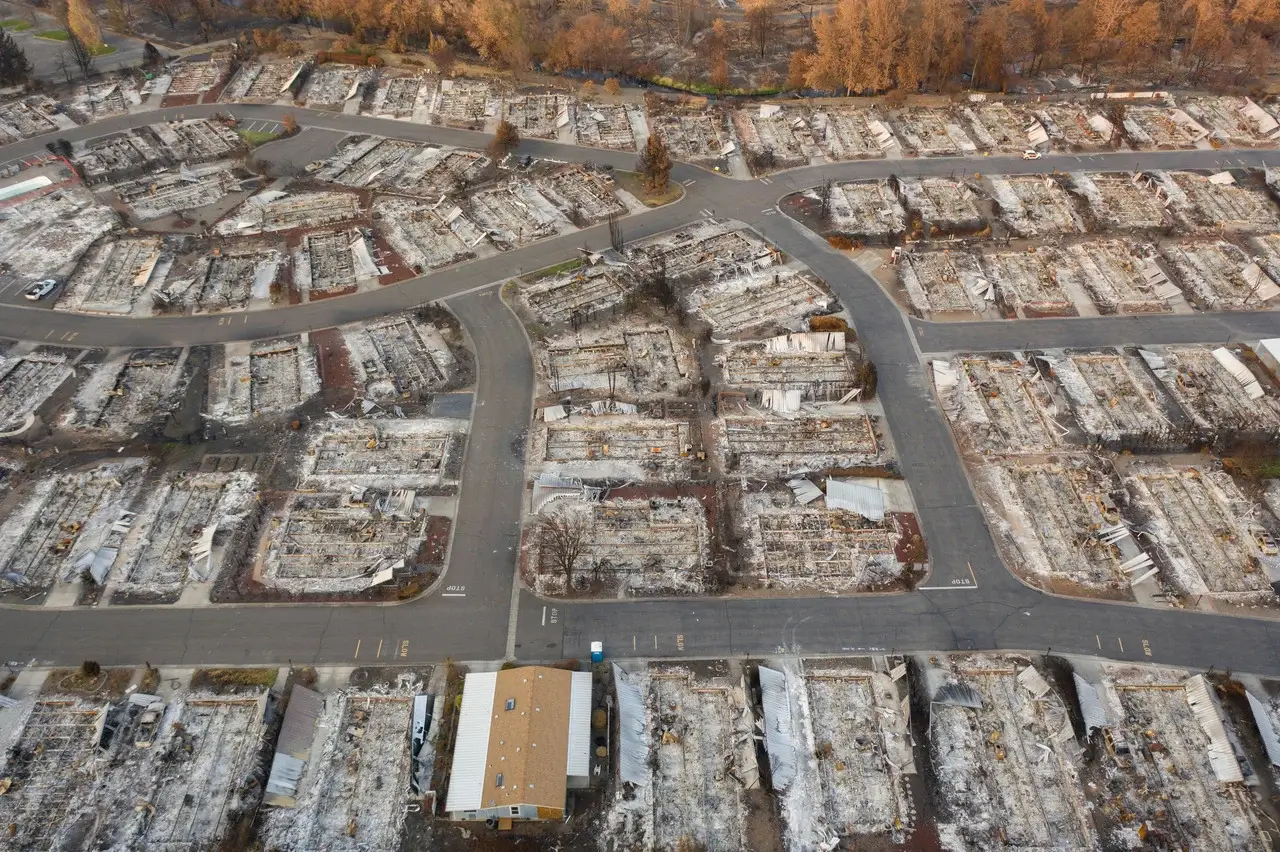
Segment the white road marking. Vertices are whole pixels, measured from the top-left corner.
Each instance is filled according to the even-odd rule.
[[[442,593],[440,597],[465,597],[467,593]]]
[[[772,180],[768,178],[761,178],[759,182],[765,185],[771,184]]]
[[[695,179],[688,179],[682,182],[685,187],[691,186],[698,181]]]

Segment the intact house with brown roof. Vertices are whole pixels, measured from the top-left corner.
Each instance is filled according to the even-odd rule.
[[[446,801],[450,820],[547,820],[564,818],[567,790],[589,786],[592,680],[590,672],[574,672],[535,666],[466,675]]]

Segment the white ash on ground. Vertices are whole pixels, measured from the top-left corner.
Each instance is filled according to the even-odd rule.
[[[975,156],[979,150],[961,124],[948,110],[921,108],[910,108],[899,112],[893,119],[897,137],[901,140],[904,150],[917,156]]]
[[[967,451],[981,453],[1047,453],[1061,443],[1066,428],[1058,422],[1060,414],[1050,388],[1033,365],[1015,354],[1011,357],[961,356],[951,362],[950,383],[938,384],[943,374],[935,365],[934,378],[942,404],[957,433],[961,447]]]
[[[59,425],[64,428],[100,430],[106,434],[129,436],[149,426],[157,426],[179,402],[191,379],[185,368],[188,349],[157,349],[136,351],[111,357],[93,368],[78,389],[72,404],[62,415]]]
[[[1101,313],[1146,313],[1169,311],[1172,305],[1186,306],[1181,295],[1157,262],[1157,253],[1154,245],[1110,239],[1100,239],[1073,243],[1062,247],[1059,274],[1064,286],[1076,292],[1086,292]]]
[[[775,478],[831,469],[884,465],[888,460],[882,428],[878,417],[868,416],[856,403],[837,407],[800,411],[781,415],[760,411],[739,415],[725,414],[719,422],[720,450],[726,471],[748,475]]]
[[[1126,107],[1122,123],[1128,143],[1136,147],[1166,150],[1177,149],[1194,149],[1202,145],[1208,147],[1207,138],[1211,132],[1184,110],[1176,107],[1134,104]]]
[[[415,695],[420,691],[416,681],[386,690],[370,691],[347,689],[325,695],[324,714],[318,719],[318,732],[294,807],[268,809],[263,815],[259,835],[266,847],[283,852],[307,852],[321,848],[335,852],[363,852],[370,849],[394,849],[400,841],[410,790],[411,757],[409,731]]]
[[[902,843],[913,827],[915,812],[907,776],[916,773],[902,680],[868,665],[836,660],[781,661],[770,665],[784,676],[796,754],[797,772],[780,799],[788,848],[797,852],[821,848],[834,837],[854,839],[884,837]]]
[[[924,673],[924,688],[929,694],[929,753],[938,782],[935,791],[943,801],[937,824],[944,848],[980,850],[1000,846],[1028,849],[1091,849],[1098,841],[1078,775],[1076,745],[1070,717],[1060,696],[1026,657],[984,656],[921,659],[917,662]]]
[[[977,253],[959,250],[921,252],[912,251],[902,254],[896,264],[898,280],[905,290],[909,304],[924,317],[943,314],[983,313],[995,294],[981,266]]]
[[[1061,252],[1053,247],[1041,247],[1032,251],[1003,251],[989,252],[983,255],[982,264],[987,274],[996,285],[996,293],[1007,309],[1016,312],[1018,316],[1053,316],[1074,315],[1078,313],[1071,294],[1066,289],[1058,271],[1063,265]]]
[[[647,117],[651,133],[660,136],[669,148],[673,159],[696,163],[719,163],[736,148],[732,130],[724,112],[717,110],[674,108],[661,114],[649,111]]]
[[[364,233],[361,229],[350,228],[314,231],[303,236],[301,244],[292,256],[293,284],[305,302],[319,296],[352,293],[363,282],[376,281],[381,273],[375,261]]]
[[[704,594],[710,585],[711,545],[706,508],[697,496],[627,498],[611,497],[597,501],[561,498],[542,508],[539,522],[531,527],[527,557],[534,576],[534,585],[540,594],[561,594],[593,584],[621,596],[691,595]],[[580,538],[581,546],[576,560],[564,534],[552,535],[551,529],[562,530]]]
[[[648,783],[632,799],[617,798],[608,817],[607,839],[613,839],[619,848],[674,849],[682,843],[695,842],[710,852],[748,852],[754,839],[748,836],[748,800],[759,787],[759,773],[752,737],[752,720],[742,680],[734,663],[716,665],[713,671],[696,673],[685,666],[656,664],[630,676],[645,701],[645,721],[651,746]]]
[[[255,61],[244,65],[228,84],[221,95],[220,100],[229,103],[252,101],[269,103],[289,98],[289,90],[306,64],[297,61],[265,62]]]
[[[67,100],[67,109],[70,114],[86,123],[125,113],[142,104],[142,95],[133,76],[126,73],[119,73],[98,81],[81,84],[74,88]]]
[[[1197,231],[1220,233],[1226,231],[1249,233],[1271,232],[1280,229],[1280,209],[1261,186],[1242,185],[1228,172],[1218,173],[1231,179],[1219,181],[1218,176],[1186,171],[1159,171],[1148,173],[1159,194],[1185,227]]]
[[[1140,173],[1101,173],[1089,174],[1074,172],[1067,177],[1067,187],[1083,200],[1093,221],[1091,230],[1114,231],[1155,230],[1171,224],[1172,220],[1157,194],[1150,178]]]
[[[583,102],[578,105],[576,112],[577,120],[574,127],[578,145],[618,150],[636,150],[638,140],[649,136],[643,109],[637,106]]]
[[[360,92],[362,85],[373,78],[374,73],[373,69],[341,65],[326,65],[313,70],[300,94],[300,99],[310,108],[331,108],[339,106],[357,96]]]
[[[1220,353],[1212,347],[1188,345],[1143,349],[1138,352],[1169,395],[1174,399],[1185,414],[1208,438],[1225,439],[1238,435],[1273,436],[1280,433],[1280,403],[1274,395],[1266,393],[1271,381],[1249,369],[1249,359],[1242,360],[1225,348]]]
[[[1022,104],[984,101],[959,108],[959,113],[967,121],[971,136],[980,147],[987,151],[1003,153],[1021,152],[1029,148],[1033,149],[1044,143],[1035,131],[1045,132],[1035,117]]]
[[[836,402],[851,396],[862,384],[856,368],[862,363],[860,350],[845,332],[807,332],[779,336],[767,339],[729,342],[716,354],[715,361],[722,368],[724,385],[748,392],[763,407],[779,409],[796,409],[792,402]]]
[[[316,179],[358,188],[376,188],[395,193],[435,198],[460,192],[490,176],[492,161],[480,151],[369,136],[353,138],[314,175]]]
[[[377,230],[406,263],[419,272],[436,269],[473,259],[482,254],[491,254],[495,250],[487,240],[486,232],[469,219],[459,205],[421,202],[404,198],[381,198],[373,204],[373,213]]]
[[[886,181],[870,182],[836,184],[832,186],[829,204],[829,222],[832,231],[868,239],[882,239],[907,232],[907,214],[901,202]],[[818,193],[811,190],[804,193],[804,197],[815,203],[820,201]]]
[[[14,348],[0,358],[0,431],[6,432],[22,428],[25,423],[74,372],[70,351],[45,347],[31,348],[24,346]]]
[[[687,336],[674,329],[646,322],[644,317],[628,316],[619,320],[582,327],[577,330],[550,337],[538,343],[535,365],[539,378],[552,394],[575,390],[607,391],[629,398],[685,394],[691,391],[696,374],[693,352]]]
[[[515,127],[521,138],[540,139],[558,139],[560,127],[567,127],[572,120],[571,113],[577,105],[577,99],[561,92],[519,94],[503,97],[499,111],[499,120],[506,121]]]
[[[1098,534],[1124,522],[1112,496],[1121,489],[1119,481],[1109,463],[1099,457],[1084,455],[1061,455],[1054,461],[1008,459],[989,463],[978,470],[976,476],[993,529],[1006,541],[1009,561],[1021,575],[1040,582],[1065,581],[1087,589],[1110,590],[1128,588],[1128,580],[1119,568],[1127,556]]]
[[[379,79],[377,88],[365,113],[386,118],[407,119],[413,117],[416,111],[424,109],[428,99],[438,86],[438,79],[429,75],[399,76],[384,74]]]
[[[1145,527],[1148,537],[1157,541],[1164,568],[1159,578],[1177,593],[1190,596],[1205,595],[1218,600],[1240,604],[1274,601],[1269,575],[1277,573],[1280,563],[1271,535],[1279,528],[1270,514],[1244,496],[1227,473],[1196,466],[1171,466],[1160,463],[1134,462],[1124,482],[1147,519]]]
[[[625,268],[603,263],[594,265],[576,264],[564,270],[552,270],[545,274],[521,279],[517,296],[524,307],[537,321],[547,325],[559,325],[567,323],[576,318],[584,319],[621,306],[629,294],[639,286],[639,280]]]
[[[574,231],[574,224],[553,202],[539,192],[535,183],[525,178],[519,177],[474,191],[469,197],[469,214],[471,219],[488,232],[490,238],[499,249],[506,250],[522,247],[538,240]]]
[[[75,122],[58,112],[56,100],[43,95],[29,95],[18,100],[10,101],[0,104],[0,143],[7,144],[29,137],[48,134],[75,126]]]
[[[1161,251],[1172,272],[1191,301],[1204,308],[1218,310],[1267,309],[1270,303],[1280,295],[1280,288],[1260,265],[1237,245],[1220,240],[1191,242],[1186,241],[1162,245]]]
[[[177,597],[188,582],[213,582],[221,570],[227,542],[240,532],[257,504],[255,475],[244,472],[227,473],[174,473],[165,477],[139,509],[131,530],[120,548],[122,555],[111,578],[114,596],[143,594],[159,597]]]
[[[472,127],[481,125],[489,118],[497,116],[500,106],[500,95],[489,80],[483,79],[454,78],[440,80],[438,86],[430,95],[427,101],[426,109],[433,123]]]
[[[57,582],[73,580],[100,556],[108,556],[129,524],[130,513],[143,483],[147,462],[141,459],[127,458],[48,477],[29,483],[0,528],[0,581],[17,587],[47,589]],[[118,526],[123,521],[123,532]]]
[[[612,175],[578,165],[563,165],[537,178],[537,186],[540,193],[554,204],[576,227],[587,227],[607,221],[611,217],[617,217],[642,212],[647,208],[637,199],[617,186]]]
[[[834,593],[890,587],[903,579],[907,569],[895,556],[895,547],[904,534],[897,519],[887,514],[883,521],[873,521],[851,511],[806,505],[798,507],[790,490],[778,489],[739,494],[733,515],[741,536],[744,564],[758,582],[769,588],[796,589]]]
[[[897,179],[897,193],[916,228],[923,227],[929,231],[954,232],[979,231],[987,226],[986,218],[978,207],[978,197],[966,182],[946,178],[922,177]]]
[[[152,289],[162,285],[169,264],[161,262],[164,255],[164,243],[157,236],[104,241],[86,256],[59,296],[55,306],[58,311],[129,314],[139,307],[150,309],[149,295]]]
[[[1274,281],[1280,282],[1280,234],[1270,234],[1251,238],[1248,242],[1251,252],[1255,257],[1255,262],[1260,263],[1265,269],[1270,278]]]
[[[1261,828],[1259,813],[1249,791],[1239,782],[1240,772],[1220,703],[1203,675],[1190,675],[1184,671],[1102,663],[1088,685],[1096,692],[1106,723],[1102,736],[1109,745],[1104,758],[1107,778],[1113,780],[1118,794],[1105,808],[1116,824],[1107,840],[1108,848],[1137,849],[1148,846],[1152,839],[1188,843],[1210,852],[1239,852],[1256,847]]]
[[[837,161],[853,159],[884,158],[887,150],[897,143],[889,127],[877,109],[837,108],[814,112],[810,119],[811,133],[829,160]]]
[[[355,381],[363,387],[365,397],[377,401],[409,400],[418,402],[451,382],[456,368],[454,356],[439,327],[411,315],[401,315],[342,328],[343,339],[350,355],[350,363]]]
[[[191,96],[202,95],[223,81],[229,72],[229,63],[212,56],[208,61],[182,62],[172,72],[169,86],[166,94],[170,96]]]
[[[708,323],[715,332],[733,333],[760,326],[789,328],[797,331],[806,327],[804,320],[813,315],[828,312],[835,298],[824,284],[799,264],[757,270],[722,278],[695,286],[684,297],[686,309]]]
[[[741,146],[745,150],[748,164],[754,174],[766,173],[771,170],[798,167],[823,158],[804,110],[790,110],[777,104],[762,104],[750,108],[731,111],[731,122]]]
[[[300,593],[359,591],[393,579],[397,570],[414,561],[425,540],[429,521],[425,497],[407,489],[381,493],[356,484],[339,491],[291,493],[282,509],[271,518],[262,543],[260,572],[261,582],[282,590]]]
[[[1110,147],[1116,137],[1117,131],[1110,122],[1098,112],[1073,104],[1049,104],[1037,104],[1032,112],[1045,132],[1059,147],[1069,151],[1090,150],[1099,150]]]
[[[1250,98],[1234,96],[1195,95],[1181,100],[1185,109],[1211,130],[1211,134],[1216,141],[1231,147],[1270,147],[1280,140],[1280,124],[1273,115]]]
[[[1107,445],[1157,445],[1170,440],[1176,431],[1171,419],[1172,403],[1144,367],[1140,359],[1126,353],[1111,351],[1065,353],[1061,356],[1041,356],[1049,366],[1057,383],[1062,389],[1080,427],[1089,440]]]
[[[195,313],[213,313],[269,304],[273,297],[272,289],[280,280],[287,256],[284,243],[237,241],[229,245],[216,247],[212,252],[199,258],[185,274],[177,275],[154,294],[157,304],[189,306]]]
[[[248,344],[227,344],[225,364],[210,375],[211,418],[226,423],[236,423],[264,415],[283,415],[293,411],[320,391],[320,383],[313,350],[309,342],[296,337]]]
[[[91,193],[82,188],[73,188],[32,199],[8,208],[0,219],[0,256],[13,273],[31,278],[40,278],[70,273],[74,265],[91,246],[118,226],[120,217],[111,208],[98,202]]]
[[[122,203],[130,207],[136,220],[146,222],[172,214],[192,211],[217,202],[229,193],[239,191],[241,187],[230,162],[218,162],[189,168],[185,166],[114,184],[112,190]]]
[[[553,421],[545,420],[547,409],[543,410],[544,422],[535,425],[530,438],[529,457],[532,469],[586,479],[616,479],[642,481],[669,481],[686,479],[697,451],[694,446],[695,426],[687,419],[652,416],[609,401],[600,401],[592,407],[577,409]],[[620,413],[625,408],[629,413]]]
[[[446,418],[412,419],[379,418],[359,421],[337,421],[324,424],[310,443],[299,464],[299,478],[309,488],[338,491],[354,486],[385,491],[434,488],[456,482],[456,474],[449,470],[451,461],[456,462],[465,447],[467,421]]]
[[[1048,176],[990,177],[991,194],[1001,219],[1017,235],[1025,237],[1047,236],[1071,233],[1083,233],[1086,229],[1083,219],[1075,209],[1071,198],[1058,181]]]
[[[628,244],[623,255],[643,273],[660,272],[666,279],[695,281],[737,278],[778,265],[782,259],[777,250],[758,234],[735,220],[719,219],[702,219],[673,232],[668,232]]]
[[[0,817],[10,829],[7,840],[9,849],[36,852],[57,848],[68,827],[69,818],[91,792],[97,755],[95,745],[96,726],[104,710],[102,700],[41,697],[29,705],[12,742],[7,744],[0,762],[0,774],[10,782],[4,796],[0,798]]]
[[[359,218],[362,212],[359,199],[354,193],[317,191],[293,194],[278,190],[267,190],[251,197],[212,229],[218,235],[247,235],[303,228],[314,228]]]

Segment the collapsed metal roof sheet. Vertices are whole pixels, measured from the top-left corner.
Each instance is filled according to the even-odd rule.
[[[1085,728],[1087,734],[1094,729],[1108,728],[1112,723],[1110,712],[1102,700],[1096,688],[1078,674],[1073,672],[1078,702]]]
[[[828,477],[826,485],[826,504],[828,508],[845,510],[854,512],[869,520],[877,522],[883,521],[885,516],[884,493],[877,488]]]
[[[625,672],[614,663],[613,668],[615,690],[618,701],[620,738],[619,757],[619,776],[621,780],[639,786],[649,786],[648,764],[650,747],[648,729],[645,718],[645,703],[640,688],[629,681]]]
[[[1044,698],[1050,691],[1051,687],[1034,666],[1028,666],[1017,674],[1016,681],[1037,699]]]
[[[823,492],[819,487],[808,479],[801,478],[797,478],[788,481],[788,486],[793,492],[798,503],[805,505],[823,497]]]
[[[1280,766],[1280,739],[1270,715],[1268,707],[1251,693],[1245,692],[1257,727],[1260,733],[1266,752],[1273,765]]]
[[[324,707],[324,698],[317,693],[301,685],[294,685],[291,691],[288,705],[276,746],[276,751],[263,800],[265,804],[280,807],[292,807],[296,805],[298,784],[302,777],[315,736],[317,724]]]
[[[1202,675],[1194,675],[1184,683],[1186,699],[1202,729],[1210,741],[1207,750],[1211,765],[1220,783],[1238,783],[1243,781],[1242,772],[1228,737],[1216,698],[1212,695],[1206,678]]]
[[[759,674],[765,731],[765,741],[770,765],[773,790],[785,791],[795,779],[797,768],[796,741],[791,707],[785,673],[760,666]]]

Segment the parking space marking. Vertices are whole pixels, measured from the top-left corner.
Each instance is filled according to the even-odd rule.
[[[375,655],[377,659],[380,659],[384,641],[383,639],[379,639],[377,651]]]
[[[358,638],[353,656],[353,659],[358,659],[359,654],[362,640]]]

